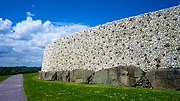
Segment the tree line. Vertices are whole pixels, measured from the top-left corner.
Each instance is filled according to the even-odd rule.
[[[11,75],[18,74],[31,73],[39,71],[41,68],[42,67],[31,67],[21,66],[18,66],[14,67],[0,67],[0,76],[5,75]]]

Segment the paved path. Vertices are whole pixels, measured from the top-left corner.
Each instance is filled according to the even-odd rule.
[[[17,74],[19,75],[15,75],[11,77],[9,77],[9,78],[5,80],[0,83],[0,101],[27,101],[24,91],[23,86],[23,75],[21,74]]]

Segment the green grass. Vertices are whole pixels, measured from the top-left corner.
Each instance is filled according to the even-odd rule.
[[[179,91],[169,90],[157,90],[140,88],[122,87],[112,86],[92,85],[82,84],[68,83],[53,81],[46,81],[37,79],[37,74],[33,73],[34,74],[25,74],[24,77],[24,86],[27,97],[28,97],[28,101],[76,101],[74,100],[81,101],[129,101],[180,101],[180,93]]]
[[[0,82],[6,79],[11,76],[13,75],[3,75],[5,76],[0,76]]]

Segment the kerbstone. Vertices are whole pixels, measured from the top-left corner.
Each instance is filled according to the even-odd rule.
[[[180,87],[180,69],[154,69],[156,70],[152,70],[148,72],[147,72],[146,76],[150,81],[153,88],[162,89],[179,89]]]
[[[56,80],[57,76],[56,72],[54,71],[48,71],[50,72],[46,72],[44,76],[44,80],[54,80],[52,81]]]
[[[91,83],[94,84],[112,85],[117,86],[132,86],[143,76],[144,72],[137,67],[131,66],[118,66],[118,67],[107,69],[105,69],[95,72],[93,76],[92,75],[92,79]],[[135,70],[133,72],[132,69],[133,69]],[[135,69],[133,68],[137,68]],[[137,76],[138,74],[138,78]]]
[[[82,69],[75,69],[77,70],[70,71],[70,82],[83,83],[88,84],[90,81],[91,76],[93,75],[94,71],[90,70]]]
[[[68,82],[70,82],[70,71],[58,71],[57,74],[57,81]]]

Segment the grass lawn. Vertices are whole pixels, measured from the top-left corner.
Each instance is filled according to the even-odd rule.
[[[112,86],[92,85],[82,84],[68,83],[53,81],[49,81],[39,80],[38,81],[36,72],[31,74],[25,74],[24,77],[24,86],[27,97],[28,97],[28,101],[75,101],[123,101],[121,100],[128,101],[180,101],[180,91],[168,90],[156,90],[140,88],[122,87]]]
[[[0,76],[0,82],[6,79],[11,76],[13,75],[6,75],[4,76]]]

